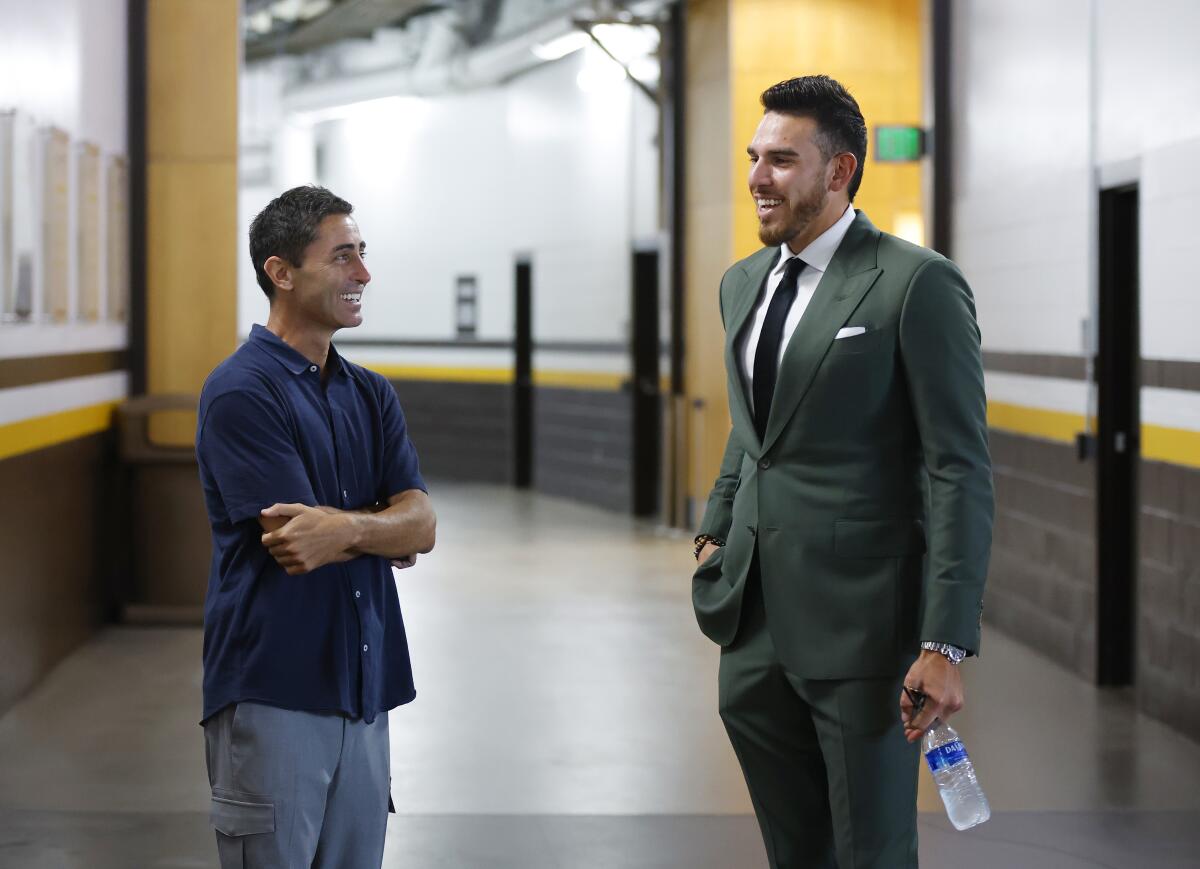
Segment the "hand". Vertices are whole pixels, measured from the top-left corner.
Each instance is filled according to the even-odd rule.
[[[705,562],[720,548],[716,543],[708,542],[701,550],[698,557],[697,562],[699,565]]]
[[[907,741],[911,743],[918,741],[936,718],[945,721],[964,706],[964,692],[962,679],[958,668],[939,652],[923,650],[906,675],[903,684],[909,688],[922,692],[927,698],[919,714],[913,716],[913,703],[903,690],[900,696],[900,711]]]
[[[349,560],[354,557],[349,540],[351,532],[348,515],[299,504],[275,504],[261,512],[263,517],[286,518],[286,525],[261,536],[262,544],[289,575],[303,574],[328,564]]]

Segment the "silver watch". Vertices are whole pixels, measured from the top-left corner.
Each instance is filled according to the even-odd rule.
[[[954,645],[934,642],[922,642],[920,645],[923,650],[934,651],[939,653],[946,657],[952,665],[959,665],[966,656],[966,650],[960,647]]]

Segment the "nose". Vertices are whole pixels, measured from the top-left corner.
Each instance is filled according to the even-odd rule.
[[[371,279],[371,276],[363,260],[360,257],[356,262],[356,268],[354,276],[354,280],[364,285],[368,283]]]
[[[755,188],[765,185],[769,180],[769,171],[766,161],[761,159],[753,162],[751,165],[748,178],[749,186],[753,192]]]

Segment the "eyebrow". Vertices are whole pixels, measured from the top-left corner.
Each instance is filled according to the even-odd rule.
[[[335,247],[331,252],[332,255],[344,250],[355,250],[355,245],[351,243],[345,243]],[[365,250],[366,246],[365,242],[360,242],[357,247],[360,252]]]
[[[793,149],[787,148],[781,149],[770,149],[766,151],[766,155],[773,156],[799,156],[799,152]],[[758,154],[752,146],[748,146],[746,150],[748,155],[755,156]]]

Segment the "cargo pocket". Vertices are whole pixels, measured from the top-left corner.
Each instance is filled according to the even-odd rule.
[[[221,869],[244,869],[246,837],[275,832],[274,806],[266,797],[240,792],[214,789],[211,804],[210,821],[216,832]]]

